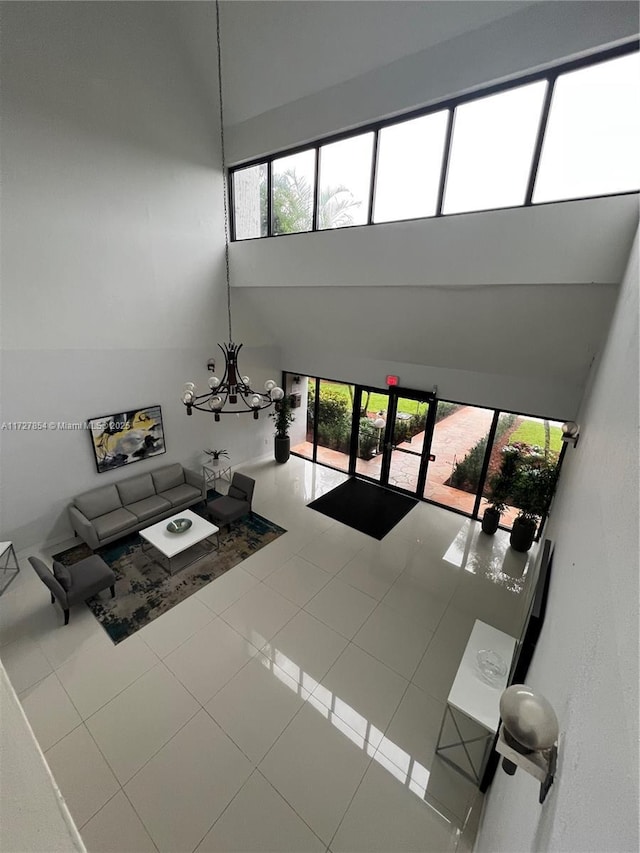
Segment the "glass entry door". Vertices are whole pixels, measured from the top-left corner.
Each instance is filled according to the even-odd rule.
[[[359,475],[381,483],[384,457],[385,434],[387,423],[387,414],[390,404],[390,396],[388,392],[372,388],[360,387],[355,401],[359,411],[357,434],[357,444],[355,450],[355,473]]]
[[[387,426],[382,482],[396,488],[418,495],[423,490],[429,459],[429,451],[433,429],[432,404],[429,398],[416,392],[391,392],[388,428]]]
[[[358,436],[358,449],[354,473],[418,496],[424,487],[430,442],[433,429],[433,407],[429,395],[418,392],[393,390],[382,392],[373,389],[361,388],[360,413]]]

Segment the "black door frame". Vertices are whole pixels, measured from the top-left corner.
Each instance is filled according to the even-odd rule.
[[[352,430],[350,450],[349,471],[350,476],[357,476],[376,483],[386,488],[421,499],[426,479],[438,401],[434,393],[397,386],[390,386],[386,388],[378,388],[368,385],[356,385],[354,392],[354,407],[352,419]],[[425,435],[421,454],[413,454],[421,456],[417,483],[415,491],[407,490],[389,483],[389,477],[392,455],[395,449],[393,442],[398,402],[399,398],[411,399],[428,405],[425,421]],[[356,471],[360,414],[363,394],[368,392],[388,395],[385,432],[382,441],[382,461],[379,479]],[[402,449],[397,452],[409,452]]]
[[[431,452],[431,446],[437,408],[437,398],[433,392],[427,392],[392,385],[389,389],[389,399],[390,403],[383,445],[384,450],[381,474],[381,484],[388,488],[420,498],[424,489]],[[422,450],[420,454],[396,447],[393,442],[396,423],[397,407],[400,398],[414,400],[418,403],[427,403],[427,412],[425,417],[424,428],[425,433]],[[421,456],[416,489],[412,491],[390,484],[389,479],[393,451]]]

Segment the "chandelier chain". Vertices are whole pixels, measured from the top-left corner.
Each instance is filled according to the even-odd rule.
[[[221,163],[223,182],[223,200],[226,286],[229,334],[228,343],[218,345],[224,357],[224,371],[221,377],[211,376],[208,383],[209,390],[199,395],[193,382],[185,383],[181,400],[189,417],[195,409],[213,414],[216,422],[220,421],[221,414],[239,414],[243,412],[251,412],[257,421],[260,411],[274,405],[278,406],[284,397],[284,391],[271,378],[265,382],[264,392],[256,392],[251,387],[251,380],[240,372],[238,361],[238,355],[243,345],[233,343],[231,311],[230,260],[229,254],[230,240],[230,207],[225,145],[220,14],[220,0],[215,1],[220,135]],[[215,360],[210,358],[206,365],[211,372],[215,371]]]
[[[224,128],[223,91],[220,27],[220,1],[216,0],[216,29],[217,51],[218,77],[220,131],[223,190],[224,231],[225,245],[225,269],[228,313],[229,342],[232,342],[231,305],[230,272],[229,247],[229,230],[228,197]]]

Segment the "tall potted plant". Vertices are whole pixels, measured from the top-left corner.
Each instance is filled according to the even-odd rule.
[[[504,512],[512,495],[520,454],[518,448],[508,445],[502,449],[502,459],[500,469],[490,480],[491,497],[482,519],[482,531],[489,535],[493,535],[497,531],[502,513]]]
[[[279,463],[284,463],[289,459],[290,453],[290,439],[288,432],[290,424],[296,419],[291,410],[290,398],[286,396],[276,404],[275,411],[270,412],[270,416],[274,421],[276,430],[274,442],[274,449],[275,461]]]
[[[510,537],[511,547],[520,552],[526,552],[531,548],[539,521],[548,511],[557,483],[558,473],[556,465],[545,461],[542,465],[531,462],[522,466],[516,479],[516,503],[520,510],[518,515],[514,522]]]

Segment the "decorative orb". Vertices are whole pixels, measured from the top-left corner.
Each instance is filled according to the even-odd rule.
[[[563,435],[571,438],[576,437],[579,433],[579,425],[575,422],[569,421],[564,423],[563,423],[561,428]]]
[[[550,748],[556,741],[559,733],[559,724],[555,713],[549,702],[541,694],[535,693],[528,685],[517,684],[509,687],[502,694],[499,705],[500,712],[505,728],[512,737],[526,748],[532,750],[542,750]]]
[[[208,381],[209,387],[212,389],[216,389],[221,384],[221,380],[216,376],[214,374]]]
[[[261,406],[262,400],[260,396],[256,394],[252,396],[251,401],[251,406],[254,408],[258,408]]]
[[[241,377],[241,380],[243,384],[249,387],[251,382],[250,377],[245,375]]]
[[[196,388],[195,384],[192,382],[186,382],[184,386],[185,391],[189,390],[193,392],[195,392]]]
[[[191,404],[194,400],[194,393],[190,390],[186,390],[183,395],[182,398],[182,402],[186,405]]]
[[[214,411],[218,411],[222,408],[223,404],[223,399],[219,396],[214,396],[210,399],[209,404],[210,408]]]
[[[270,379],[265,382],[264,387],[266,392],[268,393],[273,390],[276,386],[275,380]]]
[[[270,392],[271,399],[277,402],[283,399],[284,395],[284,391],[277,386],[273,387]]]
[[[376,419],[373,423],[374,427],[378,429],[383,429],[386,425],[386,421],[382,418],[381,417]]]

